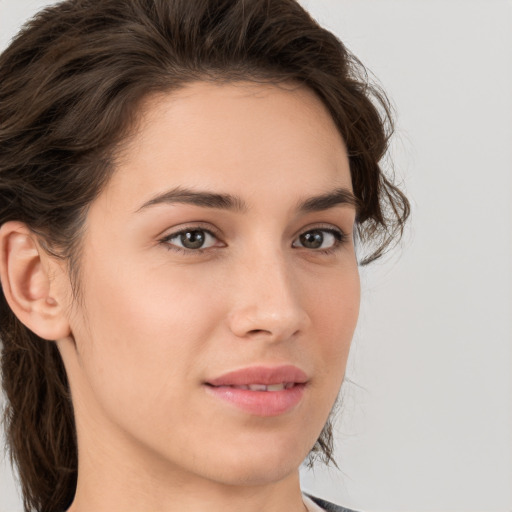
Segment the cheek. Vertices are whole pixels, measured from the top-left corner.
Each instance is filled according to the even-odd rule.
[[[128,268],[117,267],[116,272],[104,272],[97,268],[87,274],[94,277],[87,281],[84,300],[88,307],[82,311],[77,339],[82,365],[95,394],[101,399],[123,407],[140,398],[141,409],[155,397],[164,398],[163,389],[167,398],[173,399],[172,389],[177,389],[176,383],[183,383],[194,376],[194,367],[208,337],[216,329],[216,323],[220,317],[220,301],[212,301],[211,283],[189,279],[186,272],[181,272],[179,280],[171,272],[153,271],[142,266],[145,271],[138,275]]]
[[[354,268],[325,282],[322,293],[311,294],[310,316],[315,329],[316,348],[314,352],[317,358],[317,366],[318,372],[324,380],[325,387],[329,388],[325,396],[328,401],[334,400],[344,377],[347,360],[352,339],[358,321],[360,298],[360,287],[359,276],[356,265]]]
[[[350,344],[351,339],[357,323],[360,303],[360,284],[357,266],[354,266],[337,275],[333,275],[322,280],[322,286],[317,287],[315,291],[309,294],[309,311],[314,323],[324,339],[332,340],[335,346]]]

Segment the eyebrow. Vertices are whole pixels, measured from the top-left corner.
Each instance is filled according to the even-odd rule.
[[[223,209],[243,212],[248,209],[246,203],[239,197],[228,194],[215,193],[203,191],[196,191],[179,187],[155,196],[143,204],[137,211],[138,212],[151,206],[162,204],[184,203],[206,208]]]
[[[240,212],[245,212],[248,208],[247,203],[239,197],[230,194],[216,193],[205,191],[199,191],[178,187],[155,196],[144,203],[136,212],[139,212],[147,208],[155,205],[180,203],[189,204],[201,207],[208,208],[230,210]],[[326,210],[341,205],[348,205],[358,209],[359,201],[349,189],[341,187],[321,195],[310,197],[299,202],[297,206],[297,211],[306,213]]]
[[[338,206],[345,205],[353,207],[357,210],[359,209],[360,202],[350,190],[346,188],[341,187],[333,190],[325,194],[311,197],[300,202],[297,209],[303,212],[313,212],[326,210]]]

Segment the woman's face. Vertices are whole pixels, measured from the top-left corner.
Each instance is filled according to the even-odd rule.
[[[120,157],[112,180],[91,206],[86,221],[80,267],[81,298],[70,308],[69,323],[73,338],[58,341],[69,375],[77,421],[81,462],[127,467],[233,484],[276,482],[295,472],[316,441],[334,403],[344,375],[349,347],[358,316],[359,282],[352,235],[355,216],[348,160],[344,144],[327,110],[309,89],[244,83],[229,84],[194,83],[179,92],[153,98],[145,104],[138,131]]]

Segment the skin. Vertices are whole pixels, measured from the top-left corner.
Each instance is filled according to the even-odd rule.
[[[18,315],[35,331],[57,342],[69,376],[76,418],[79,449],[79,480],[72,512],[102,511],[304,511],[297,469],[318,438],[340,389],[359,308],[359,279],[352,234],[356,211],[351,204],[337,204],[318,211],[298,210],[297,204],[340,188],[352,191],[346,147],[323,103],[307,88],[246,83],[218,84],[200,82],[168,95],[149,98],[143,106],[140,124],[117,162],[115,175],[88,211],[80,261],[80,301],[73,301],[66,268],[42,252],[33,236],[21,225],[3,226],[4,258],[2,282],[9,280],[10,307],[18,308],[15,294],[40,307]],[[254,365],[273,366],[293,363],[309,376],[301,403],[284,414],[267,418],[249,414],[206,393],[204,382],[227,372]],[[177,202],[161,202],[140,208],[159,194],[176,188],[235,196],[245,207],[229,209]],[[211,231],[202,250],[180,248],[181,238],[175,234],[184,229]],[[305,247],[299,235],[320,231],[324,239],[322,248]],[[31,265],[32,274],[15,261],[16,251],[39,258],[39,266]],[[340,243],[326,230],[341,231],[346,235]]]

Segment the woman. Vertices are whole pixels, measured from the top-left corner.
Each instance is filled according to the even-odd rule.
[[[391,128],[387,98],[367,83],[363,68],[333,35],[320,27],[294,0],[101,0],[69,0],[42,12],[22,31],[0,58],[0,242],[2,377],[7,400],[6,431],[11,454],[19,469],[26,510],[57,511],[230,511],[346,510],[300,492],[298,468],[307,455],[332,461],[330,414],[342,381],[359,305],[358,265],[377,259],[400,234],[409,211],[406,198],[383,174],[378,164],[385,152]]]

